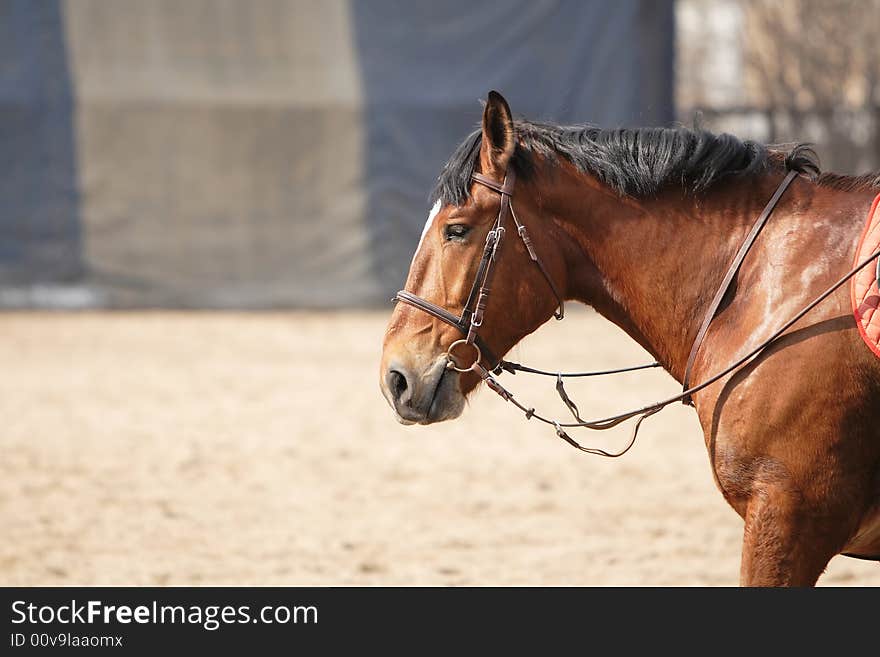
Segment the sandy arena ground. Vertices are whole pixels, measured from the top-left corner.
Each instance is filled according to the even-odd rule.
[[[715,488],[694,413],[678,405],[647,421],[634,451],[617,461],[576,453],[545,427],[528,423],[488,390],[477,395],[461,420],[428,428],[398,426],[377,388],[377,365],[386,313],[230,314],[0,314],[0,515],[5,539],[0,546],[0,585],[204,584],[736,585],[742,523]],[[645,361],[645,354],[621,332],[590,313],[580,311],[561,324],[548,325],[519,347],[513,358],[548,367],[609,367]],[[581,409],[589,418],[648,402],[676,391],[676,384],[660,371],[571,385]],[[829,585],[880,584],[880,564],[837,557],[819,583]],[[550,380],[506,379],[522,398],[561,410]],[[606,434],[577,434],[581,441],[615,448],[628,438],[628,428]]]

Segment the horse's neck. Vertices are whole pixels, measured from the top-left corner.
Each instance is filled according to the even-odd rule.
[[[563,224],[573,243],[568,248],[569,294],[590,305],[622,328],[656,358],[677,378],[681,380],[690,349],[704,315],[737,249],[778,182],[773,180],[723,184],[722,191],[710,191],[696,199],[681,192],[669,192],[648,200],[622,199],[594,179],[581,177],[579,196],[572,190],[562,196],[573,200],[563,204]],[[585,201],[584,184],[590,189]]]

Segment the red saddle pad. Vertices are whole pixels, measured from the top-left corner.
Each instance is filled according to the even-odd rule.
[[[880,356],[880,315],[877,311],[880,306],[880,292],[877,281],[877,266],[871,263],[858,272],[851,280],[851,294],[853,311],[860,334],[865,342],[875,355]],[[880,245],[880,194],[874,200],[868,215],[867,223],[859,242],[854,263],[858,264],[875,252]]]

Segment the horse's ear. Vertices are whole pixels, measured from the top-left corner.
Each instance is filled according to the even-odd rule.
[[[482,140],[480,152],[480,162],[482,171],[502,179],[506,173],[508,165],[514,153],[516,143],[513,119],[507,102],[502,95],[493,90],[489,92],[482,119]]]

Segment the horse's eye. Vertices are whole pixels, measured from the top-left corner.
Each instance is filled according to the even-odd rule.
[[[447,241],[463,239],[471,229],[469,226],[462,224],[450,224],[445,227],[445,238]]]

